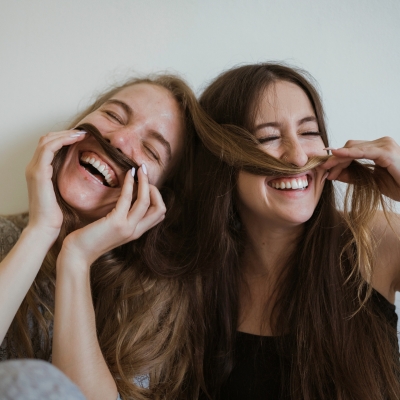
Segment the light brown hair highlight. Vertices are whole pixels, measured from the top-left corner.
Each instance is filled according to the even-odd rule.
[[[333,399],[399,399],[400,388],[396,331],[371,299],[371,278],[374,272],[373,241],[370,224],[379,207],[387,207],[379,190],[374,166],[353,162],[348,169],[353,179],[346,196],[346,207],[340,212],[336,203],[334,186],[331,181],[326,182],[319,202],[310,220],[305,223],[304,230],[284,267],[275,290],[276,298],[271,319],[273,334],[281,337],[280,349],[282,357],[290,357],[290,377],[283,376],[286,385],[284,393],[294,400],[325,398],[327,393]],[[221,129],[202,133],[195,160],[196,189],[191,200],[192,214],[197,216],[187,234],[193,268],[204,271],[202,281],[202,293],[207,302],[204,314],[204,373],[207,393],[213,398],[218,397],[219,389],[233,369],[233,352],[236,334],[239,303],[238,293],[242,278],[240,264],[246,233],[241,226],[235,202],[237,173],[241,170],[260,175],[290,175],[317,166],[325,158],[312,158],[304,168],[296,168],[263,152],[252,134],[254,114],[261,95],[268,86],[278,81],[292,82],[304,90],[314,108],[324,143],[328,145],[323,109],[318,93],[304,72],[278,63],[266,63],[243,66],[224,72],[206,88],[200,99],[200,104],[214,121],[221,125]],[[284,344],[282,338],[289,332],[291,339]]]
[[[71,122],[70,128],[74,128],[84,117],[97,109],[107,100],[124,88],[137,84],[149,84],[166,88],[178,103],[181,111],[185,129],[183,154],[170,173],[160,190],[167,208],[165,220],[138,239],[110,251],[94,262],[91,267],[91,283],[97,330],[101,350],[123,398],[146,399],[187,399],[187,386],[194,387],[191,369],[194,352],[188,324],[192,317],[189,308],[189,295],[185,287],[185,272],[173,267],[171,250],[177,241],[176,228],[186,196],[184,188],[190,189],[193,146],[196,130],[204,128],[203,118],[207,118],[201,110],[193,93],[184,81],[173,75],[159,75],[141,79],[134,79],[103,94]],[[53,185],[64,216],[64,220],[59,237],[47,255],[37,276],[16,315],[7,335],[9,357],[33,357],[48,360],[51,356],[51,327],[54,310],[55,267],[57,257],[65,237],[80,226],[79,216],[61,197],[57,187],[57,177],[66,153],[65,147],[56,156],[53,163]],[[137,383],[144,375],[149,378],[149,388]]]

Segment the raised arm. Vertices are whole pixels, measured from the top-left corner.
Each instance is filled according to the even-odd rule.
[[[137,198],[132,207],[132,197],[134,182],[132,174],[128,172],[125,179],[120,198],[112,212],[105,217],[91,224],[68,235],[65,240],[57,261],[57,273],[54,330],[53,343],[53,364],[60,369],[79,386],[88,399],[104,400],[114,400],[117,396],[117,387],[104,359],[97,338],[96,332],[95,315],[92,300],[90,282],[90,265],[102,254],[120,245],[136,239],[149,229],[164,219],[165,207],[158,189],[148,183],[147,176],[141,167],[138,172],[139,183]],[[115,311],[110,309],[110,314]]]
[[[371,141],[349,140],[343,148],[332,149],[332,156],[322,167],[330,171],[327,179],[338,180],[349,184],[350,178],[346,169],[353,160],[364,159],[373,161],[379,168],[375,170],[381,192],[395,202],[400,202],[400,147],[390,136]],[[376,268],[372,283],[373,287],[386,297],[390,301],[394,302],[396,291],[400,291],[400,215],[390,212],[387,219],[383,212],[378,212],[372,223],[372,231],[377,243],[375,254]]]
[[[69,145],[78,141],[84,136],[79,134],[75,131],[61,131],[63,132],[51,133],[42,137],[31,161],[26,169],[29,198],[29,222],[15,245],[0,264],[0,343],[2,342],[16,313],[35,278],[48,251],[58,236],[63,218],[61,211],[57,203],[51,179],[53,171],[52,164],[55,152],[65,145]]]

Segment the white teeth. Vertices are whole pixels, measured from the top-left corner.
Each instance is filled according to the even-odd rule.
[[[87,157],[82,158],[82,162],[83,161],[90,164],[100,172],[104,177],[107,183],[111,186],[115,186],[115,184],[113,181],[110,173],[106,166],[99,161],[92,157],[87,156]]]
[[[300,178],[295,179],[295,178],[291,179],[291,180],[286,182],[284,181],[276,182],[272,182],[271,185],[273,188],[280,189],[294,189],[292,190],[301,189],[308,187],[308,180],[306,176],[304,179]]]

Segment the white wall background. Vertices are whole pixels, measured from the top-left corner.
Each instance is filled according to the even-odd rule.
[[[0,89],[0,213],[5,214],[27,210],[27,192],[25,187],[24,170],[32,155],[39,136],[50,131],[61,129],[74,114],[88,104],[93,94],[129,76],[134,72],[142,74],[164,70],[181,74],[197,91],[220,72],[237,64],[273,60],[285,61],[308,70],[319,82],[326,110],[332,146],[342,146],[347,139],[374,139],[388,134],[400,142],[400,0],[145,0],[24,0],[14,1],[0,0]]]

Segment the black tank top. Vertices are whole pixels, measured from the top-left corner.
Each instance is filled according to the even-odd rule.
[[[228,379],[221,389],[218,400],[283,400],[290,399],[282,394],[281,383],[281,371],[290,371],[290,365],[287,358],[281,357],[278,353],[276,337],[255,335],[241,332],[237,332],[235,348],[235,365]],[[392,326],[396,329],[398,318],[395,309],[395,305],[391,304],[386,298],[376,291],[372,292],[372,301],[376,304]]]

